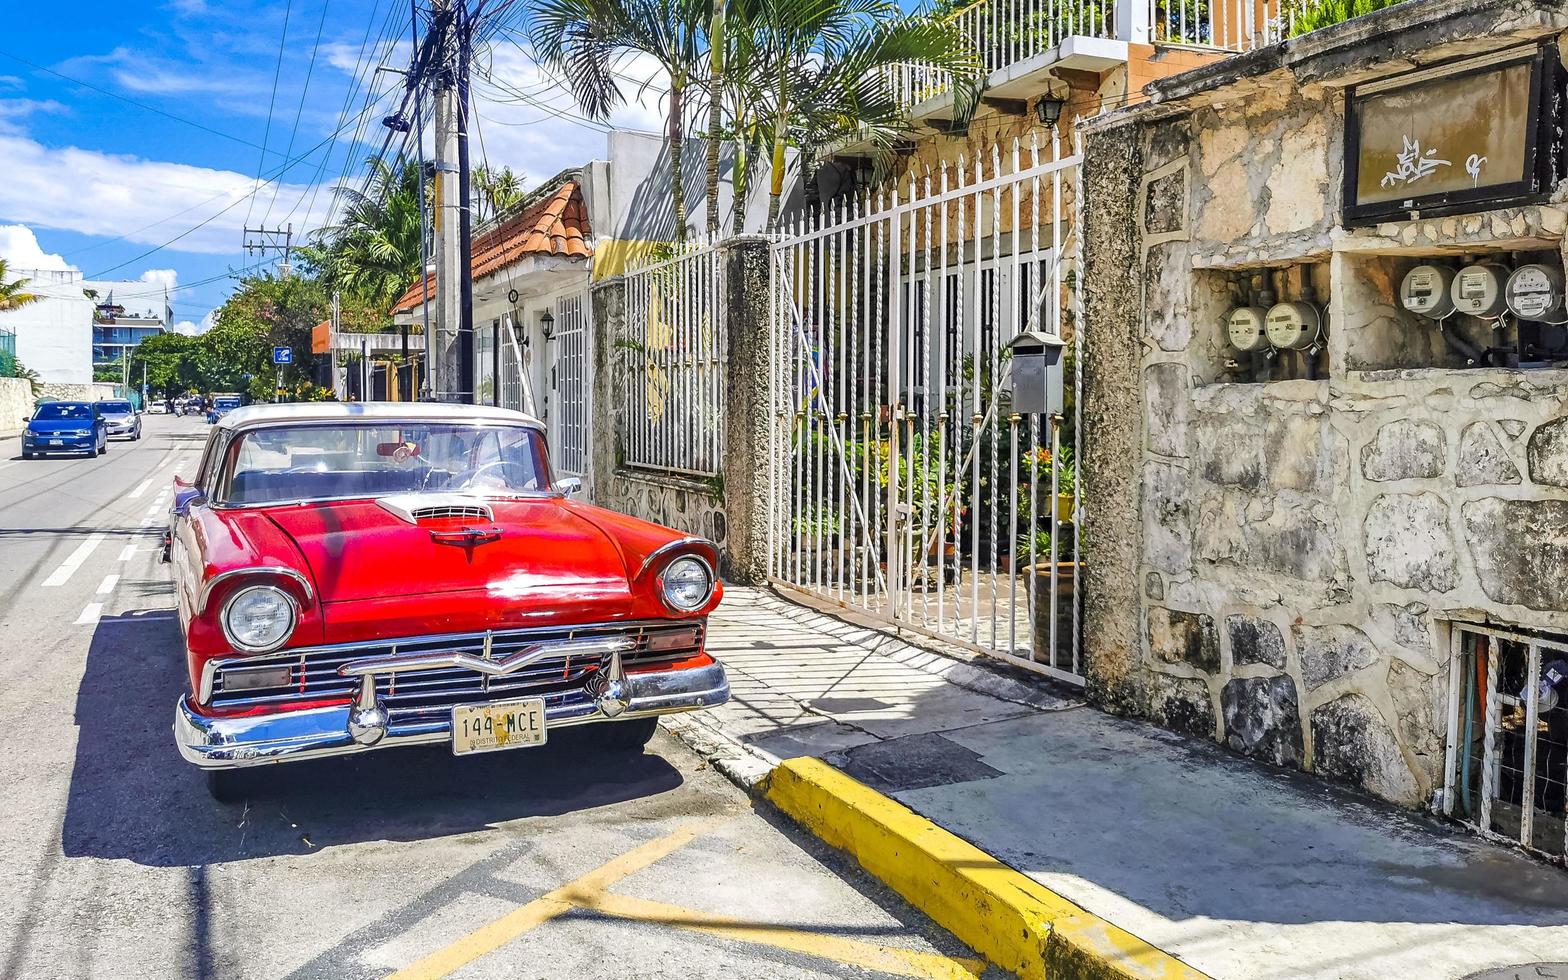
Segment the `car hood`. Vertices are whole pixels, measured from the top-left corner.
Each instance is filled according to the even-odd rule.
[[[532,608],[582,607],[581,612],[614,619],[630,608],[631,590],[620,550],[597,526],[562,506],[557,498],[489,501],[494,521],[480,518],[435,518],[413,523],[372,499],[269,508],[264,513],[291,538],[308,565],[324,603],[370,602],[389,598],[464,593],[463,604],[478,599],[519,612]],[[466,527],[500,534],[488,543],[439,543],[433,534],[459,538]]]
[[[94,424],[94,419],[35,419],[28,422],[27,428],[36,434],[55,433],[65,431],[90,430]]]

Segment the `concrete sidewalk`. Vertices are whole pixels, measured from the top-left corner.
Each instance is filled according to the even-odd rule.
[[[759,779],[782,757],[818,756],[1116,925],[1216,977],[1462,977],[1497,968],[1568,961],[1568,875],[1429,819],[1338,790],[1314,778],[1253,764],[1206,743],[1103,714],[1081,702],[1072,689],[1009,673],[986,660],[938,655],[754,590],[733,588],[712,623],[709,647],[729,668],[733,700],[722,708],[672,719],[671,727],[743,782]]]

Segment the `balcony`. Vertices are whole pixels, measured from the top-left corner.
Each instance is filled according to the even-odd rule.
[[[1045,93],[1052,79],[1071,79],[1076,72],[1099,75],[1147,54],[1132,47],[1181,48],[1198,53],[1238,53],[1276,42],[1288,33],[1287,0],[982,0],[953,14],[961,30],[977,48],[985,83],[983,97],[990,102],[1019,102]],[[895,69],[891,84],[917,126],[942,132],[953,115],[952,77],[947,73],[921,63],[908,63]],[[851,141],[836,152],[848,155],[865,149],[867,141]]]

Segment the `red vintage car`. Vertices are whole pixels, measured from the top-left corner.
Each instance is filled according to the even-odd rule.
[[[172,564],[191,687],[178,703],[173,734],[183,757],[207,771],[209,790],[221,801],[242,795],[244,768],[403,745],[445,743],[457,754],[537,745],[562,727],[592,724],[581,740],[609,751],[638,749],[653,735],[658,715],[720,704],[729,698],[725,671],[704,649],[707,616],[722,598],[713,543],[572,499],[581,481],[552,479],[542,425],[522,413],[468,405],[324,403],[240,408],[215,425],[193,482],[177,481],[164,557]]]

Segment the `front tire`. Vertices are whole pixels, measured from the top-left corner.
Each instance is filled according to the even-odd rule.
[[[656,716],[612,722],[601,722],[586,726],[582,734],[589,747],[608,753],[626,754],[640,753],[652,738],[658,726]]]
[[[214,801],[224,804],[241,803],[248,799],[252,786],[247,772],[237,769],[206,770],[205,774],[208,793]]]
[[[22,460],[32,460],[34,457],[34,452],[27,450],[23,450],[21,456]]]

